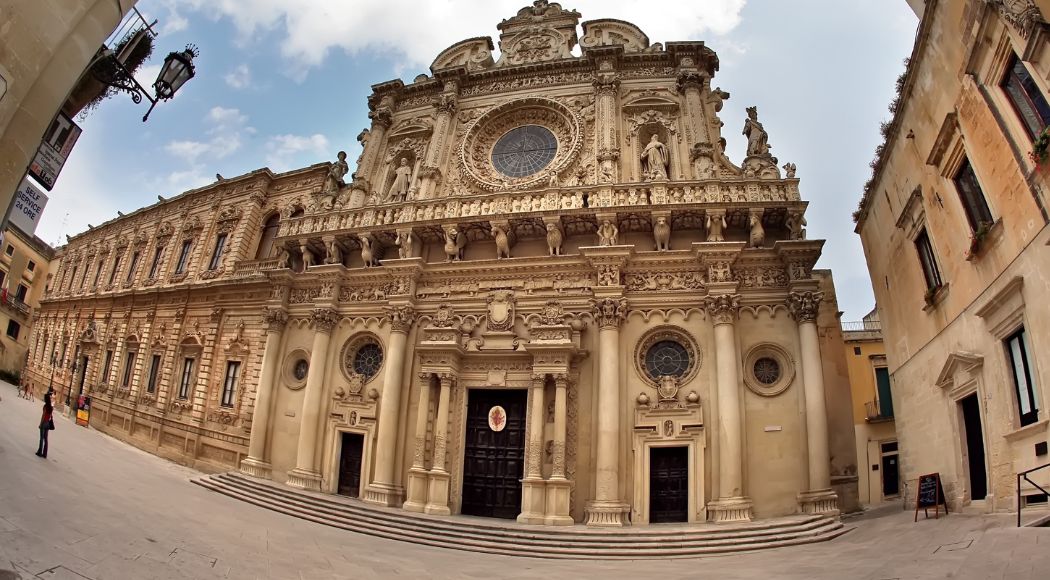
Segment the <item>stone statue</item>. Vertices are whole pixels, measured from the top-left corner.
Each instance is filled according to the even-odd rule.
[[[807,224],[803,214],[795,212],[797,213],[790,213],[786,219],[786,224],[790,235],[790,239],[795,240],[799,240],[806,239],[806,232],[805,227]]]
[[[342,263],[342,254],[337,242],[333,239],[326,241],[326,253],[325,264],[338,264]]]
[[[642,169],[645,177],[652,180],[668,178],[669,162],[669,158],[666,145],[660,142],[657,134],[654,133],[651,137],[649,142],[641,152]]]
[[[300,249],[302,253],[303,269],[305,271],[316,264],[316,260],[314,255],[305,244],[301,244]]]
[[[278,258],[277,269],[284,269],[289,267],[290,254],[288,250],[283,246],[279,246],[277,249],[277,256]]]
[[[654,238],[657,251],[668,251],[670,247],[671,228],[667,221],[667,217],[658,217],[653,230]]]
[[[547,233],[546,237],[549,250],[549,255],[554,256],[558,256],[562,255],[563,234],[558,226],[552,223],[548,223],[546,226]]]
[[[408,165],[408,158],[402,157],[398,166],[395,171],[395,178],[387,194],[387,199],[394,201],[405,201],[411,184],[411,180],[412,168]]]
[[[398,247],[399,254],[399,258],[404,259],[412,257],[413,235],[410,231],[398,231],[395,239],[395,243]]]
[[[757,107],[748,107],[747,110],[748,117],[745,121],[744,129],[742,134],[748,138],[747,153],[748,156],[762,156],[769,155],[769,150],[771,146],[767,144],[768,134],[758,120],[757,111]]]
[[[714,215],[708,214],[706,221],[706,226],[708,233],[706,241],[711,242],[724,242],[723,231],[727,226],[724,215]]]
[[[761,216],[752,213],[749,220],[750,228],[749,246],[755,248],[761,248],[764,242],[765,234],[761,221]]]
[[[794,163],[788,162],[783,165],[783,169],[785,170],[786,176],[787,179],[795,178],[796,172],[796,167]]]
[[[496,249],[496,259],[511,257],[509,239],[506,233],[500,225],[493,225],[491,231],[495,241]]]
[[[375,257],[372,247],[373,242],[369,235],[365,234],[360,234],[359,238],[361,246],[361,257],[365,268],[377,266],[378,262]]]
[[[612,246],[617,245],[618,229],[610,220],[606,219],[598,229],[599,245],[602,246]]]
[[[455,228],[452,228],[446,232],[444,248],[447,257],[446,262],[463,260],[463,251],[467,243],[466,235]]]
[[[325,207],[330,208],[338,194],[339,189],[345,185],[343,179],[350,170],[346,161],[346,153],[340,150],[337,155],[337,161],[332,164],[329,169],[321,192],[326,199],[324,203]]]

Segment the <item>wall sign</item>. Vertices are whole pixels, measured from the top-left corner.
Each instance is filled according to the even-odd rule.
[[[55,118],[46,132],[35,157],[30,166],[29,172],[46,190],[51,191],[64,164],[82,131],[69,117],[60,112]]]
[[[26,234],[33,235],[38,224],[44,208],[48,200],[46,194],[29,181],[28,178],[24,178],[15,194],[9,218],[10,222],[14,224]]]

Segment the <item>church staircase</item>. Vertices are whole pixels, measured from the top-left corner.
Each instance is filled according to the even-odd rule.
[[[421,515],[394,508],[375,507],[350,498],[304,491],[232,472],[196,478],[192,482],[202,487],[254,505],[305,520],[373,536],[430,546],[502,555],[570,559],[598,559],[686,558],[798,545],[830,540],[850,530],[837,519],[820,516],[802,515],[738,524],[671,525],[667,524],[633,528],[597,529],[580,526],[558,527],[522,525],[512,521],[498,521],[464,516],[444,517]]]

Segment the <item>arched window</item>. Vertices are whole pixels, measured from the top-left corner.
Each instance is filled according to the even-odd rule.
[[[276,236],[279,225],[279,214],[274,213],[267,218],[263,226],[259,244],[255,259],[259,260],[269,258],[273,251],[273,243]]]

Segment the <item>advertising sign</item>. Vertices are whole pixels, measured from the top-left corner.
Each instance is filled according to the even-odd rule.
[[[38,224],[44,208],[48,200],[46,194],[30,182],[27,178],[23,178],[14,198],[9,218],[10,222],[14,224],[26,234],[33,235]]]
[[[53,121],[45,134],[41,144],[33,161],[30,166],[29,172],[46,190],[51,191],[66,160],[82,131],[71,119],[60,112]]]
[[[91,398],[85,395],[80,395],[77,402],[76,421],[76,425],[88,427],[89,422],[90,411],[91,405]]]

